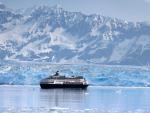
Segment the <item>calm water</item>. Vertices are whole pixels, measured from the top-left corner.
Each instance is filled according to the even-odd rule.
[[[0,113],[150,113],[150,88],[125,88],[101,87],[92,86],[94,87],[88,87],[87,90],[75,89],[54,89],[44,90],[37,86],[0,86]]]

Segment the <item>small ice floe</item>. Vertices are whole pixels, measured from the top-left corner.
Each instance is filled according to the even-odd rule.
[[[53,107],[49,109],[49,112],[52,113],[67,113],[69,110],[70,112],[69,108],[56,107]]]
[[[69,108],[57,107],[53,107],[49,109],[53,110],[68,110]]]
[[[120,89],[118,90],[116,90],[117,95],[118,94],[121,94],[122,92],[122,90]]]
[[[97,113],[98,111],[98,109],[96,108],[91,108],[83,110],[86,112],[84,113]]]
[[[90,93],[86,92],[85,95],[88,95]]]

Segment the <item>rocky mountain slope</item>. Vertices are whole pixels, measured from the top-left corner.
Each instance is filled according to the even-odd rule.
[[[51,7],[47,6],[41,6],[35,7],[25,11],[20,11],[20,12],[6,8],[4,4],[0,4],[0,60],[33,61],[59,63],[82,63],[86,62],[106,64],[112,64],[135,65],[148,65],[150,62],[150,24],[145,22],[130,22],[117,19],[94,14],[92,15],[86,15],[79,12],[72,12],[66,11],[62,8],[58,6]]]

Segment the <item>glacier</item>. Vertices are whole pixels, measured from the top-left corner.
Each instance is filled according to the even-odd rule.
[[[62,7],[39,6],[27,9],[27,11],[18,11],[8,8],[3,4],[1,4],[0,9],[0,84],[29,85],[38,85],[40,80],[45,77],[53,74],[58,70],[65,75],[82,75],[87,78],[90,84],[96,86],[135,86],[150,87],[150,74],[149,69],[150,57],[150,25],[145,22],[129,22],[125,20],[121,20],[116,18],[107,17],[95,14],[86,15],[81,12],[73,12],[64,10]]]
[[[150,87],[150,71],[149,67],[137,66],[119,66],[109,65],[89,64],[58,64],[30,62],[4,62],[0,64],[0,84],[3,85],[39,85],[40,80],[55,73],[58,69],[62,75],[70,76],[73,75],[81,75],[85,77],[91,86],[114,86],[133,87]]]

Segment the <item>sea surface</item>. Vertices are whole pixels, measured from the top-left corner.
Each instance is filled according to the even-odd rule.
[[[0,85],[0,113],[150,113],[150,88],[138,87],[112,87],[92,86],[88,87],[86,90],[80,89],[42,89],[37,85]]]

